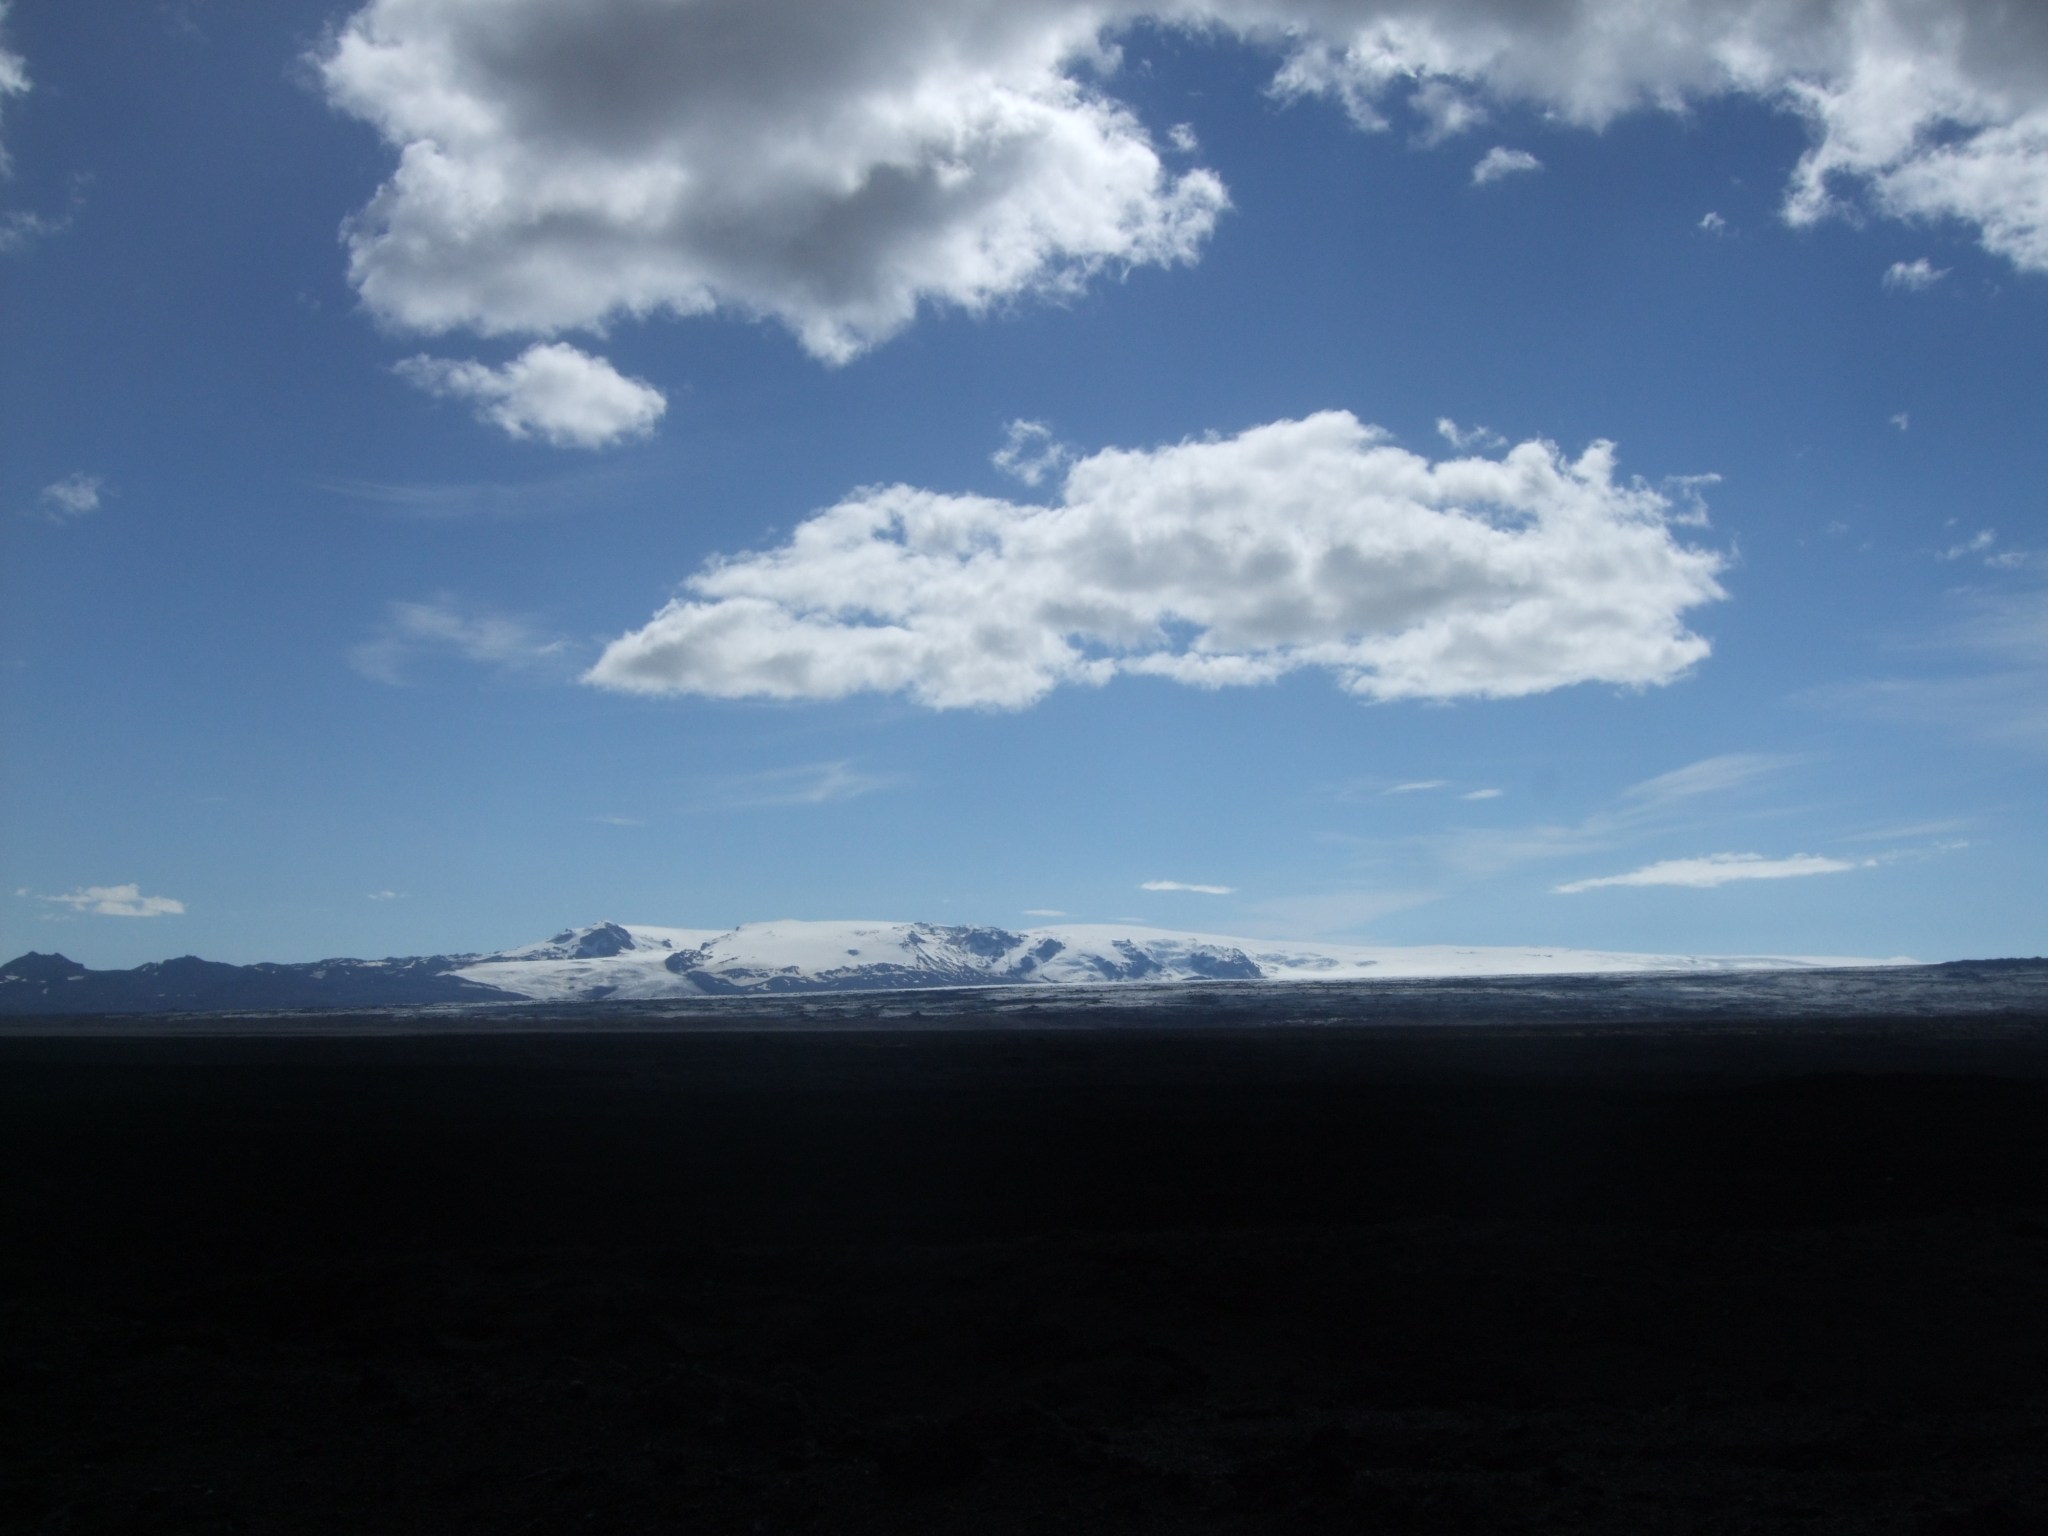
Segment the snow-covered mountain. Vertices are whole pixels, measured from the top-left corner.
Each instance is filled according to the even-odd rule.
[[[1548,948],[1376,947],[1260,940],[1127,926],[1065,924],[1015,931],[993,927],[871,921],[780,921],[747,924],[722,932],[605,923],[451,968],[452,977],[535,1001],[680,998],[719,995],[925,987],[1223,980],[1325,980],[1504,975],[1747,970],[1871,964],[1846,958],[1778,956],[1712,957],[1618,953]]]
[[[1888,963],[1842,958],[1783,956],[1708,957],[1616,953],[1546,948],[1376,947],[1270,941],[1122,926],[1066,924],[1024,930],[877,921],[776,921],[719,931],[605,923],[563,931],[544,941],[487,954],[235,966],[186,957],[119,971],[92,971],[60,955],[29,954],[0,966],[0,1014],[154,1013],[400,1007],[436,1004],[652,1000],[906,988],[1217,981],[1285,981],[1787,969]]]

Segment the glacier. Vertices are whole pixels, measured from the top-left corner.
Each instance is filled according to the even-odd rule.
[[[1021,929],[917,922],[780,920],[748,923],[721,931],[604,922],[451,966],[447,975],[511,998],[539,1002],[682,999],[711,996],[941,987],[1194,982],[1209,980],[1324,981],[1506,976],[1752,971],[1913,963],[1845,957],[1784,955],[1708,956],[1611,952],[1550,947],[1368,946],[1246,938],[1127,925],[1062,924]]]

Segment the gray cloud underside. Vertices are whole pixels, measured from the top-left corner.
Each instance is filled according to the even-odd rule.
[[[1423,459],[1341,411],[1141,452],[1106,449],[1071,465],[1058,504],[1045,506],[896,486],[866,489],[801,523],[784,546],[713,560],[646,626],[611,642],[586,680],[635,693],[803,699],[899,691],[930,707],[1026,707],[1062,684],[1102,684],[1123,673],[1212,688],[1268,682],[1302,668],[1322,669],[1363,699],[1508,697],[1593,681],[1635,686],[1669,683],[1708,654],[1708,643],[1683,625],[1685,611],[1721,597],[1718,554],[1678,542],[1659,493],[1615,480],[1612,447],[1599,442],[1572,461],[1544,442],[1523,443],[1498,458]]]
[[[2024,269],[2048,271],[2048,7],[1981,0],[1272,0],[1202,0],[1146,5],[1070,0],[872,0],[859,6],[818,6],[811,0],[372,0],[337,29],[314,60],[332,102],[374,126],[399,156],[395,171],[347,229],[351,276],[373,312],[414,331],[550,334],[636,315],[724,310],[780,320],[818,357],[841,362],[902,328],[927,304],[979,310],[1016,295],[1071,290],[1102,268],[1194,261],[1229,201],[1220,178],[1201,166],[1169,167],[1145,124],[1115,95],[1118,35],[1136,22],[1222,29],[1272,52],[1278,96],[1334,99],[1368,131],[1404,110],[1435,143],[1485,123],[1492,103],[1527,102],[1580,126],[1738,93],[1803,117],[1812,145],[1789,171],[1785,216],[1811,223],[1850,201],[1887,217],[1964,220],[1988,247]]]

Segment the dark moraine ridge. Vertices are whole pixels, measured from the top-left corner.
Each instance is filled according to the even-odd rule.
[[[1145,1028],[980,1028],[964,999],[948,1027],[633,1029],[401,1034],[359,1017],[338,1033],[56,1030],[0,1036],[0,1529],[43,1532],[898,1531],[2025,1531],[2048,1526],[2048,1006],[2036,974],[1994,1008],[1799,1020],[1697,1010],[1622,1019],[1260,1026],[1242,998],[1224,1028],[1153,1007]]]

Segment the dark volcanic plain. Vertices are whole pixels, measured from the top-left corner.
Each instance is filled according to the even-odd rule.
[[[2014,1532],[2048,1528],[2048,966],[1958,969],[1934,988],[1769,1009],[1746,981],[1676,999],[1594,983],[1448,988],[1215,988],[1138,1001],[867,1000],[835,1012],[566,1010],[418,1017],[14,1022],[0,1039],[0,1529],[37,1532],[1705,1531]]]

